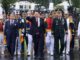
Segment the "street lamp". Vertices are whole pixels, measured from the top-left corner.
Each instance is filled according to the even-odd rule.
[[[70,0],[69,1],[70,6],[72,6],[72,1]]]
[[[19,10],[19,2],[16,2],[16,6],[15,9],[18,10]]]
[[[68,1],[65,1],[62,3],[64,7],[64,11],[67,11],[69,5]]]
[[[49,9],[50,11],[54,10],[54,2],[53,4],[52,0],[49,0]]]
[[[35,10],[35,3],[31,3],[31,10]]]

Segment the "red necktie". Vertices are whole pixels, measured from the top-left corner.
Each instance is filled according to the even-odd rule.
[[[38,28],[38,19],[38,18],[36,18],[36,23]],[[36,33],[39,34],[39,33],[38,29],[36,29]]]
[[[36,21],[38,27],[38,18],[36,18]]]

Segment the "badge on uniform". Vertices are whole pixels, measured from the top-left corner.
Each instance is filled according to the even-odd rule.
[[[62,19],[62,23],[64,26],[65,21],[64,23],[64,19]]]
[[[16,27],[16,24],[15,25]]]
[[[56,21],[56,25],[58,25],[58,21]]]

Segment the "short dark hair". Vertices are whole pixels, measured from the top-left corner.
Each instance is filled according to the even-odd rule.
[[[54,10],[56,11],[54,12],[59,11],[61,11],[63,18],[64,16],[64,11],[62,9],[58,8]]]
[[[59,8],[58,8],[54,10],[57,11],[61,11],[63,14],[63,10]]]

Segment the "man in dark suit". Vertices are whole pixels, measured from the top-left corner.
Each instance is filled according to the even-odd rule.
[[[8,50],[12,57],[14,55],[15,47],[16,39],[18,35],[18,31],[17,33],[18,29],[18,24],[16,20],[15,19],[14,15],[12,14],[10,14],[10,20],[6,21],[5,24],[5,31],[4,32],[6,33],[4,33],[6,37],[7,41],[7,46]]]
[[[57,58],[60,54],[61,56],[64,48],[64,36],[66,32],[67,34],[67,23],[65,19],[63,18],[62,14],[63,14],[61,9],[57,9],[55,10],[56,12],[56,17],[53,22],[52,27],[52,33],[54,36],[54,45],[55,53],[54,53]],[[61,49],[59,50],[59,39],[61,44],[60,45],[61,45]]]
[[[43,53],[44,45],[44,39],[45,27],[44,20],[40,18],[40,14],[37,12],[35,12],[34,16],[36,16],[31,18],[31,19],[26,18],[31,22],[31,26],[30,33],[31,33],[33,37],[34,47],[34,53],[35,57],[41,57],[45,54]]]

